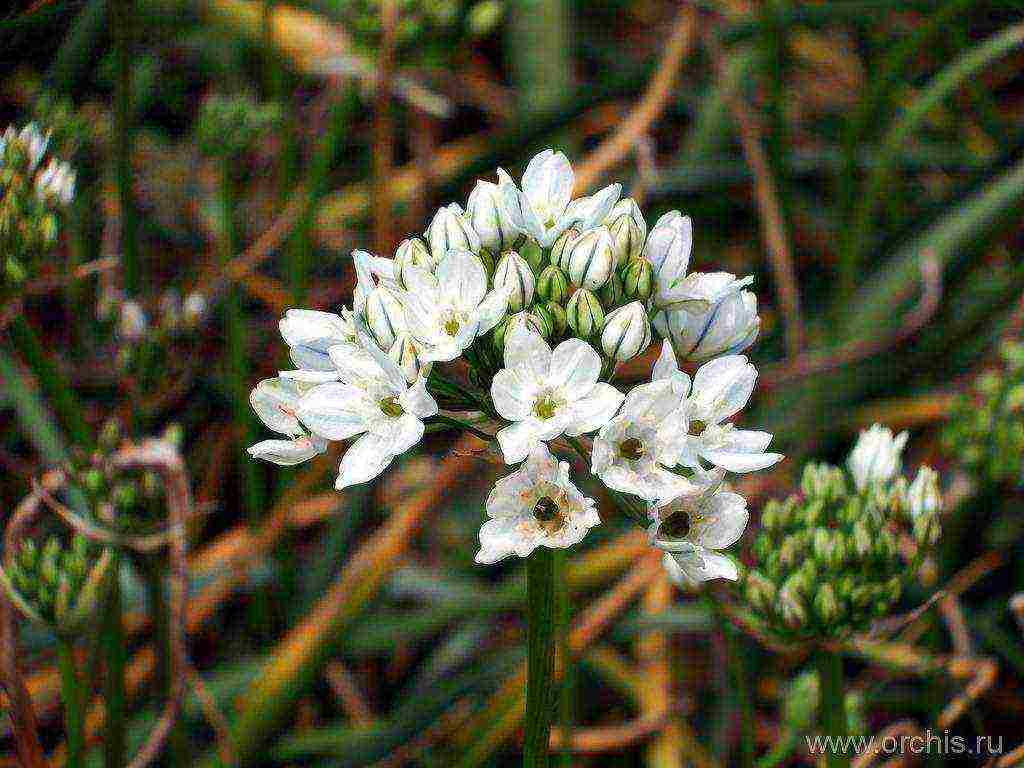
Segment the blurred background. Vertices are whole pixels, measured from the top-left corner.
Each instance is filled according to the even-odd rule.
[[[762,375],[745,422],[772,432],[787,461],[742,483],[755,529],[763,502],[792,493],[807,459],[842,460],[858,431],[876,421],[911,431],[909,467],[926,461],[941,470],[948,491],[943,540],[925,582],[899,603],[904,614],[945,586],[937,608],[908,617],[900,648],[962,661],[956,670],[889,668],[853,659],[847,673],[863,735],[905,725],[1004,737],[1006,753],[1018,745],[1024,715],[1024,644],[1010,601],[1024,586],[1020,369],[998,354],[1024,323],[1024,15],[1016,0],[847,0],[840,2],[461,0],[20,0],[0,12],[0,126],[37,120],[53,130],[50,152],[75,166],[78,186],[55,251],[7,270],[0,344],[0,502],[6,515],[48,467],[68,461],[115,417],[136,440],[172,429],[182,447],[199,513],[188,525],[188,609],[182,618],[192,664],[181,670],[185,705],[160,760],[164,765],[517,766],[523,698],[524,578],[519,560],[485,568],[473,565],[484,496],[505,468],[473,438],[437,433],[371,485],[335,493],[336,452],[294,469],[255,464],[243,450],[262,434],[248,406],[249,388],[287,364],[276,322],[290,306],[337,311],[354,288],[351,248],[389,255],[401,239],[423,230],[439,204],[464,202],[475,181],[502,166],[517,177],[533,152],[551,145],[573,157],[579,195],[616,180],[643,206],[649,226],[666,210],[680,209],[695,221],[693,269],[754,275],[764,325],[750,354]],[[652,564],[643,531],[611,513],[568,558],[566,682],[558,704],[559,766],[814,765],[801,736],[813,722],[814,694],[799,677],[807,659],[798,648],[769,649],[719,609],[737,600],[727,586],[682,593]],[[123,567],[129,744],[140,744],[161,714],[163,683],[143,569]],[[64,740],[53,637],[23,622],[17,652],[47,748]],[[85,739],[101,744],[103,707],[91,707]],[[0,750],[13,765],[12,723],[0,717]],[[980,765],[978,758],[930,756],[927,765]],[[87,636],[76,650],[87,668],[96,643]],[[630,369],[635,381],[649,376],[649,360]],[[600,487],[585,488],[611,511]]]

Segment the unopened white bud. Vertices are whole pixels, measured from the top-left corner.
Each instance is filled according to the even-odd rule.
[[[535,277],[528,263],[517,252],[508,252],[502,256],[496,267],[493,280],[494,288],[507,288],[510,292],[508,310],[513,314],[529,306],[533,301],[535,290]]]
[[[917,475],[907,491],[907,500],[909,509],[912,516],[916,517],[938,513],[942,507],[942,498],[939,486],[939,478],[937,473],[931,468],[925,465],[920,467]]]
[[[562,259],[568,262],[567,273],[572,283],[579,287],[589,290],[598,290],[607,282],[615,267],[615,246],[610,233],[606,227],[598,227],[582,233],[566,245],[566,256]]]
[[[681,215],[678,211],[670,211],[661,217],[650,231],[643,250],[643,257],[651,263],[656,279],[655,304],[662,308],[668,308],[672,306],[677,287],[686,275],[689,265],[692,248],[692,224],[690,218]]]
[[[651,328],[644,305],[637,300],[609,313],[601,336],[602,350],[609,359],[621,362],[631,359],[648,347],[651,341]]]
[[[399,300],[391,290],[382,286],[378,286],[369,293],[366,298],[363,312],[367,326],[378,345],[383,350],[390,349],[399,335],[407,330],[407,326],[403,307]]]
[[[426,237],[429,244],[431,254],[435,262],[440,261],[450,250],[468,250],[477,254],[481,248],[480,238],[468,221],[461,207],[456,202],[439,209],[430,223],[426,232]]]
[[[45,169],[36,176],[36,190],[40,198],[45,201],[53,201],[65,206],[69,205],[74,198],[76,179],[76,174],[68,164],[55,159],[51,159]]]
[[[759,332],[760,322],[755,294],[743,288],[751,282],[752,278],[737,279],[729,273],[695,273],[686,277],[676,294],[683,302],[680,307],[659,312],[655,319],[655,327],[659,334],[670,340],[679,358],[699,362],[722,356],[740,353],[752,344]]]
[[[626,198],[618,201],[609,214],[605,221],[615,245],[616,261],[617,267],[628,259],[639,257],[642,251],[647,233],[647,227],[640,208],[632,198]]]
[[[145,311],[139,303],[133,300],[128,300],[121,303],[119,321],[119,334],[122,339],[129,342],[139,341],[145,334],[148,326],[148,321]]]
[[[407,382],[411,384],[416,382],[422,372],[426,373],[419,357],[418,351],[412,337],[409,333],[401,333],[388,351],[389,356],[398,366],[405,377]]]
[[[503,202],[503,194],[497,184],[479,180],[468,198],[465,217],[480,239],[482,247],[486,248],[494,254],[500,254],[512,248],[520,236],[520,232],[509,216]]]
[[[408,269],[412,267],[423,269],[429,272],[433,272],[435,263],[425,243],[420,238],[410,238],[403,241],[397,248],[394,259],[394,271],[397,284],[403,288],[407,287],[405,276]]]

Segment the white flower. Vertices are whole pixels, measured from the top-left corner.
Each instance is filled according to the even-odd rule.
[[[76,175],[69,164],[51,158],[45,169],[36,176],[36,189],[39,196],[42,200],[53,199],[65,206],[69,205],[74,198]]]
[[[453,203],[438,210],[427,228],[426,237],[433,258],[436,263],[452,250],[466,250],[477,254],[481,248],[481,239],[469,222],[460,205]]]
[[[609,421],[625,397],[609,384],[597,382],[601,368],[601,357],[590,345],[580,339],[568,339],[552,350],[540,335],[518,324],[506,334],[504,354],[505,367],[494,376],[491,393],[495,408],[501,416],[515,423],[498,431],[496,436],[507,464],[523,460],[538,442],[551,440],[562,434],[577,436],[596,430]]]
[[[640,208],[632,198],[619,199],[604,221],[610,232],[615,245],[617,266],[632,258],[637,257],[641,254],[647,234],[647,227]]]
[[[296,417],[297,403],[303,392],[310,387],[291,379],[275,378],[261,381],[251,392],[250,403],[260,419],[271,430],[287,436],[287,440],[273,439],[260,442],[247,449],[251,456],[285,466],[291,466],[308,460],[324,452],[327,446],[326,440],[317,435],[309,434]]]
[[[681,307],[658,312],[654,319],[654,327],[662,337],[670,339],[680,358],[701,361],[724,355],[740,353],[756,340],[760,326],[755,293],[743,289],[753,281],[752,277],[738,279],[728,273],[715,273],[695,273],[686,278],[676,296],[683,302]]]
[[[420,359],[424,361],[453,361],[479,336],[493,328],[505,315],[508,305],[508,291],[500,287],[487,292],[487,277],[485,269],[478,256],[463,250],[453,250],[437,264],[436,275],[414,268],[408,271],[408,290],[399,293],[400,300],[405,308],[409,329],[422,347]]]
[[[707,473],[702,461],[731,472],[743,473],[768,468],[784,458],[781,454],[765,452],[772,438],[769,432],[737,429],[732,423],[723,423],[742,409],[752,394],[757,374],[755,368],[742,355],[732,355],[713,360],[702,365],[695,374],[689,395],[673,416],[677,421],[675,446],[678,462],[700,474]]]
[[[395,253],[394,264],[395,279],[399,287],[405,288],[404,271],[410,267],[417,267],[430,272],[434,270],[436,263],[426,245],[418,238],[410,238],[402,241]]]
[[[653,381],[634,388],[626,398],[619,413],[601,428],[594,440],[592,455],[592,470],[609,488],[638,496],[649,501],[656,501],[699,490],[692,482],[668,470],[676,461],[673,447],[675,420],[668,418],[680,405],[683,397],[689,390],[690,378],[676,368],[670,345],[666,342],[654,372]]]
[[[127,300],[122,303],[120,307],[118,333],[123,340],[130,342],[137,342],[146,334],[148,327],[148,319],[145,311],[139,302],[132,300]]]
[[[27,155],[29,171],[34,171],[42,159],[46,151],[49,140],[49,133],[43,135],[35,122],[30,122],[19,131],[12,126],[8,126],[0,140],[0,155],[5,152],[8,143],[15,142],[20,143]]]
[[[420,377],[411,386],[397,365],[373,343],[361,318],[357,316],[355,322],[358,339],[377,364],[375,375],[367,375],[366,371],[339,370],[340,381],[316,385],[301,397],[295,410],[296,417],[316,434],[328,440],[347,440],[359,436],[343,455],[335,487],[339,490],[352,485],[369,481],[381,473],[400,454],[408,450],[422,438],[425,428],[422,420],[438,413],[437,404],[427,391],[425,378]]]
[[[648,235],[643,251],[643,257],[651,263],[656,279],[656,285],[654,297],[655,305],[662,309],[670,307],[677,302],[677,288],[685,277],[689,266],[692,248],[692,223],[689,217],[683,216],[676,210],[667,213],[660,217]]]
[[[888,481],[900,471],[901,463],[901,455],[909,435],[905,431],[895,436],[889,428],[875,424],[867,430],[862,431],[855,446],[849,455],[847,463],[858,490],[862,490],[871,483]]]
[[[536,286],[536,279],[527,261],[516,252],[512,251],[504,254],[500,259],[494,270],[493,284],[496,289],[500,288],[506,290],[509,296],[508,309],[512,312],[518,312],[532,304]]]
[[[615,245],[607,227],[600,226],[586,231],[574,238],[566,245],[562,259],[571,282],[576,286],[595,291],[606,284],[616,266]]]
[[[193,327],[197,325],[205,318],[208,308],[208,303],[205,295],[198,291],[192,291],[185,298],[182,305],[182,315],[184,324],[189,327]]]
[[[737,542],[744,530],[749,518],[746,501],[742,496],[721,489],[723,473],[717,470],[710,478],[707,485],[657,505],[652,505],[651,513],[654,520],[649,529],[651,543],[664,551],[663,564],[673,580],[682,585],[695,586],[712,579],[723,578],[735,581],[739,577],[736,565],[730,558],[717,552]]]
[[[559,236],[576,223],[581,223],[581,229],[588,229],[604,220],[620,193],[620,185],[612,185],[593,196],[579,199],[570,209],[570,202],[574,184],[574,176],[570,163],[563,153],[546,149],[532,158],[523,174],[521,190],[504,170],[498,169],[499,182],[505,207],[511,221],[518,230],[533,237],[543,248],[550,248]]]
[[[297,370],[281,372],[283,377],[302,381],[306,383],[321,383],[338,379],[337,367],[329,351],[336,347],[335,356],[349,356],[359,359],[372,370],[374,366],[372,359],[357,341],[351,312],[343,311],[342,315],[314,310],[289,309],[279,323],[280,334],[288,346],[291,360],[297,366]]]
[[[399,335],[409,329],[402,305],[396,294],[398,289],[394,279],[394,261],[377,258],[364,251],[357,250],[352,252],[357,274],[356,311],[364,317],[370,333],[380,348],[386,350],[392,346]],[[384,267],[385,263],[391,267]]]
[[[910,512],[913,517],[917,517],[934,514],[942,510],[942,496],[940,491],[938,474],[930,467],[923,465],[919,470],[917,475],[907,491],[907,500]]]
[[[512,248],[521,234],[507,211],[499,185],[479,179],[467,200],[466,217],[479,237],[482,245],[494,254],[500,254]]]
[[[602,349],[608,358],[617,362],[628,361],[646,349],[651,344],[651,327],[644,305],[637,300],[612,311],[607,315],[601,338]]]
[[[526,558],[539,546],[566,548],[581,541],[589,529],[599,524],[600,520],[593,500],[584,496],[570,480],[568,462],[558,462],[543,443],[534,445],[522,467],[498,482],[486,501],[486,510],[489,518],[482,526],[479,534],[481,546],[476,558],[477,563],[492,564],[512,554]]]

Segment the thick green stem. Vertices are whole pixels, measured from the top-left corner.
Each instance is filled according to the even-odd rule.
[[[553,550],[539,546],[527,559],[528,635],[528,674],[523,756],[523,768],[546,768],[548,761],[552,707],[552,685],[554,673],[555,629],[555,571]]]
[[[104,742],[105,768],[123,768],[126,762],[126,728],[127,718],[125,685],[126,643],[123,622],[120,577],[121,554],[115,551],[111,566],[113,575],[106,603],[101,642],[106,666],[104,686],[105,717],[104,722]]]
[[[740,711],[741,743],[741,758],[740,765],[744,768],[753,768],[755,753],[754,714],[754,703],[752,698],[741,640],[735,628],[722,621],[722,630],[727,643],[730,670]]]
[[[132,16],[134,12],[134,0],[111,0],[112,31],[114,38],[116,75],[114,127],[115,141],[116,172],[121,221],[122,269],[125,290],[129,297],[137,297],[141,287],[141,271],[137,239],[137,219],[132,193],[132,171],[131,162],[132,140],[130,121],[131,117]]]
[[[573,757],[569,744],[573,724],[575,685],[575,662],[571,654],[569,638],[571,617],[570,598],[567,580],[567,550],[557,550],[555,554],[555,569],[556,581],[555,585],[557,614],[557,640],[558,656],[561,660],[562,678],[559,695],[559,706],[558,721],[562,737],[557,763],[564,768],[572,768]]]
[[[57,640],[58,664],[61,681],[61,689],[64,708],[65,729],[67,744],[66,768],[80,768],[84,766],[85,748],[84,726],[85,712],[87,700],[86,691],[77,670],[72,641],[62,638]]]
[[[828,768],[846,768],[850,763],[849,758],[842,749],[838,741],[847,735],[847,720],[842,663],[841,656],[832,651],[821,649],[817,653],[816,658],[819,680],[820,702],[820,725],[823,736],[832,737],[832,749],[826,753],[826,764]]]

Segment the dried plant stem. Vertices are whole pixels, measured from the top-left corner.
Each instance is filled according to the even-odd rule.
[[[842,663],[842,657],[836,652],[822,648],[817,653],[816,658],[819,680],[820,718],[822,735],[836,740],[844,738],[847,731],[847,722]],[[826,764],[828,768],[846,768],[849,764],[849,757],[840,750],[840,744],[833,742],[832,747],[826,754]]]
[[[61,680],[61,688],[64,707],[64,720],[67,745],[67,756],[65,765],[69,768],[80,768],[84,765],[85,751],[84,722],[87,695],[83,682],[77,670],[73,642],[67,638],[58,638],[57,643],[58,664]]]
[[[524,730],[523,761],[524,768],[545,768],[548,764],[552,706],[552,684],[554,676],[555,624],[555,578],[554,553],[548,547],[538,547],[527,559],[527,589],[528,655],[526,709]]]

